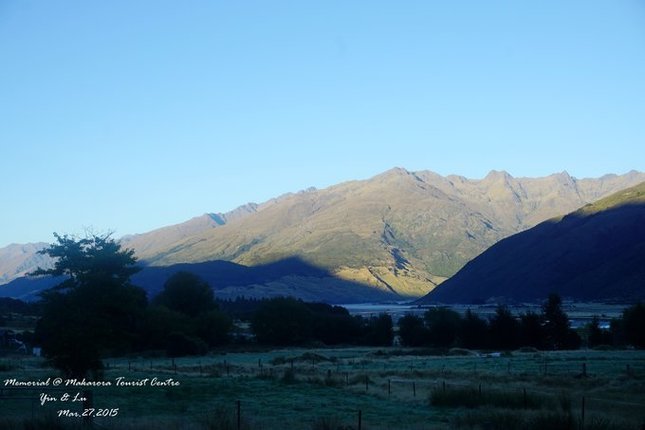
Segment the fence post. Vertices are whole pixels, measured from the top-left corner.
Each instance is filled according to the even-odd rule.
[[[362,430],[362,410],[359,410],[358,413],[358,430]]]
[[[369,379],[368,375],[365,375],[365,389],[367,393],[368,390]]]
[[[238,399],[236,403],[237,415],[237,430],[240,430],[241,428],[241,401],[239,400]]]
[[[414,381],[412,383],[413,393],[413,397],[416,397],[416,385]]]
[[[581,416],[581,420],[580,429],[582,430],[584,429],[585,411],[585,398],[583,395],[582,399]]]
[[[391,381],[392,380],[388,379],[388,397],[392,396],[391,395]]]
[[[83,405],[84,411],[88,409],[93,408],[93,392],[90,390],[84,390],[83,392],[84,402],[83,400]],[[92,417],[93,416],[89,415],[84,417],[83,421],[85,425],[92,425]]]

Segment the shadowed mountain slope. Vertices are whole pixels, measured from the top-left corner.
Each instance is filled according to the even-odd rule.
[[[392,290],[403,295],[422,296],[443,280],[457,272],[465,263],[501,239],[530,227],[550,217],[565,213],[645,178],[642,173],[632,172],[622,176],[608,175],[601,178],[576,180],[565,172],[538,179],[514,178],[506,172],[492,172],[481,180],[471,180],[457,176],[444,177],[428,171],[411,172],[396,167],[368,180],[347,182],[321,190],[311,190],[283,196],[256,209],[253,213],[212,229],[205,230],[165,247],[135,247],[139,256],[154,266],[213,260],[225,260],[247,265],[258,265],[296,255],[316,266],[327,268],[338,277]]]
[[[224,260],[247,266],[255,266],[296,257],[339,278],[406,296],[423,296],[473,258],[498,241],[554,216],[569,212],[588,203],[645,180],[645,174],[633,171],[621,176],[607,175],[597,179],[576,179],[564,172],[541,178],[515,178],[503,171],[493,171],[479,181],[453,175],[445,177],[429,171],[411,172],[398,167],[366,180],[346,182],[320,190],[312,189],[284,195],[260,204],[249,204],[227,213],[207,214],[177,225],[122,238],[123,246],[133,248],[140,260],[151,267]],[[5,272],[0,258],[0,271],[8,282],[16,276],[10,271]]]
[[[645,299],[645,182],[583,207],[565,216],[548,220],[531,229],[502,240],[470,262],[454,276],[446,281],[418,302],[470,303],[495,298],[504,298],[517,301],[541,300],[551,292],[557,292],[563,296],[579,300],[620,300],[631,301]]]
[[[311,265],[297,258],[290,258],[263,265],[249,267],[226,261],[215,261],[192,264],[187,263],[161,267],[145,267],[131,278],[133,283],[145,289],[149,297],[153,297],[161,291],[166,280],[173,274],[179,271],[187,271],[195,274],[208,282],[218,299],[235,299],[236,297],[257,298],[288,295],[308,301],[324,301],[328,303],[348,303],[370,301],[400,300],[406,298],[397,295],[389,290],[374,288],[361,284],[336,278],[326,270]],[[0,297],[12,297],[24,300],[37,300],[40,292],[60,283],[64,278],[41,277],[37,278],[19,278],[0,288]]]

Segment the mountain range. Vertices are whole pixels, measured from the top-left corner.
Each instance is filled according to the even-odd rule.
[[[192,219],[184,223],[122,238],[123,245],[134,249],[141,262],[150,268],[223,261],[249,268],[295,259],[312,269],[313,276],[302,274],[282,277],[289,280],[285,292],[298,292],[297,285],[306,284],[325,301],[326,284],[343,281],[346,288],[368,286],[393,298],[421,297],[458,271],[469,261],[502,239],[535,226],[545,220],[564,214],[645,180],[645,174],[633,171],[623,175],[608,175],[594,179],[577,179],[564,172],[541,178],[516,178],[503,171],[491,171],[484,179],[476,180],[454,175],[444,177],[430,171],[411,172],[401,168],[395,168],[369,179],[346,182],[320,190],[311,188],[300,192],[287,194],[260,204],[248,204],[227,213],[210,213]],[[0,250],[0,275],[5,283],[44,263],[43,256],[34,253],[42,244],[24,245],[20,255],[16,256],[16,244]],[[209,280],[217,288],[231,287],[242,296],[251,284],[260,295],[266,283],[236,281],[238,285],[227,285],[227,279],[213,275]],[[347,291],[347,297],[359,302],[361,295]],[[343,301],[336,288],[333,301]],[[274,281],[273,293],[278,294],[280,289]],[[315,274],[320,269],[325,275]]]
[[[632,302],[645,298],[645,183],[637,185],[585,206],[565,216],[557,217],[544,222],[533,228],[502,240],[471,261],[461,270],[422,299],[418,303],[474,303],[487,299],[495,302],[540,300],[552,292],[579,300]]]

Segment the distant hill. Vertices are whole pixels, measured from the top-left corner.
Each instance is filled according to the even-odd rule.
[[[322,300],[328,303],[349,303],[369,301],[387,301],[401,298],[389,290],[374,288],[361,284],[336,278],[330,273],[296,258],[291,258],[263,265],[248,267],[225,261],[215,261],[191,264],[187,263],[161,267],[145,267],[131,278],[133,283],[145,289],[149,297],[153,297],[161,291],[166,280],[173,274],[179,271],[186,271],[196,274],[208,282],[213,288],[218,299],[231,300],[241,296],[248,298],[258,298],[288,295],[308,301],[317,301]],[[22,277],[0,287],[0,297],[12,297],[28,301],[37,300],[40,292],[62,282],[63,278],[40,277],[36,278],[26,278]]]
[[[609,300],[632,301],[645,299],[645,182],[585,206],[563,217],[553,218],[529,230],[512,236],[499,242],[470,262],[456,274],[418,302],[423,303],[441,302],[446,303],[471,303],[489,299],[518,301],[541,300],[551,292],[556,292],[565,297],[580,300]]]
[[[6,247],[0,249],[0,285],[7,283],[14,279],[24,276],[38,267],[49,268],[52,262],[47,257],[37,252],[46,247],[47,243],[31,243],[29,244],[12,244]]]
[[[480,181],[453,175],[445,177],[429,171],[411,172],[401,168],[395,168],[367,180],[346,182],[320,190],[310,189],[281,196],[261,204],[247,204],[231,212],[206,214],[181,224],[122,238],[123,246],[134,248],[141,261],[147,265],[160,267],[188,263],[226,261],[249,267],[297,258],[330,274],[333,278],[358,283],[405,298],[423,296],[473,258],[500,240],[554,216],[562,214],[645,180],[645,174],[633,171],[623,175],[607,175],[597,179],[576,179],[564,172],[541,178],[515,178],[503,171],[493,171]],[[5,269],[4,259],[0,258],[0,272],[7,282],[19,275],[14,269]],[[331,278],[324,277],[320,288]]]

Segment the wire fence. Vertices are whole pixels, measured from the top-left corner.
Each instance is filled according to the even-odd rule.
[[[518,396],[537,395],[555,398],[560,396],[560,386],[549,382],[566,380],[576,382],[604,380],[645,381],[645,361],[640,356],[633,358],[607,357],[597,354],[571,356],[555,354],[529,354],[509,357],[498,355],[430,357],[402,355],[329,358],[314,354],[293,357],[245,358],[240,360],[228,356],[178,359],[156,358],[111,359],[106,361],[106,372],[130,375],[157,375],[166,377],[228,380],[232,385],[238,381],[263,380],[283,383],[290,379],[326,389],[340,390],[348,396],[363,395],[385,401],[429,406],[432,393],[462,388],[484,395],[502,389]],[[217,405],[196,413],[186,414],[192,419],[204,422],[211,420],[226,421],[228,428],[279,428],[290,411],[300,412],[288,416],[298,421],[292,424],[295,428],[311,428],[317,420],[338,421],[351,428],[378,427],[379,414],[370,408],[368,400],[363,408],[359,402],[345,407],[336,407],[331,415],[327,414],[323,405],[314,408],[294,400],[283,403],[284,415],[275,410],[268,412],[263,405],[250,399],[234,398],[218,398]],[[29,388],[0,387],[0,407],[3,411],[20,410],[23,417],[36,417],[54,414],[61,409],[60,403],[44,401],[40,398],[43,393],[53,393],[53,397],[60,397],[65,390]],[[645,402],[619,399],[578,388],[573,385],[571,398],[572,408],[583,424],[590,411],[603,410],[630,411],[645,411]],[[74,412],[81,412],[87,403],[78,403],[64,408]],[[97,428],[110,428],[108,422],[92,420]],[[101,397],[101,389],[91,391],[95,401]]]

